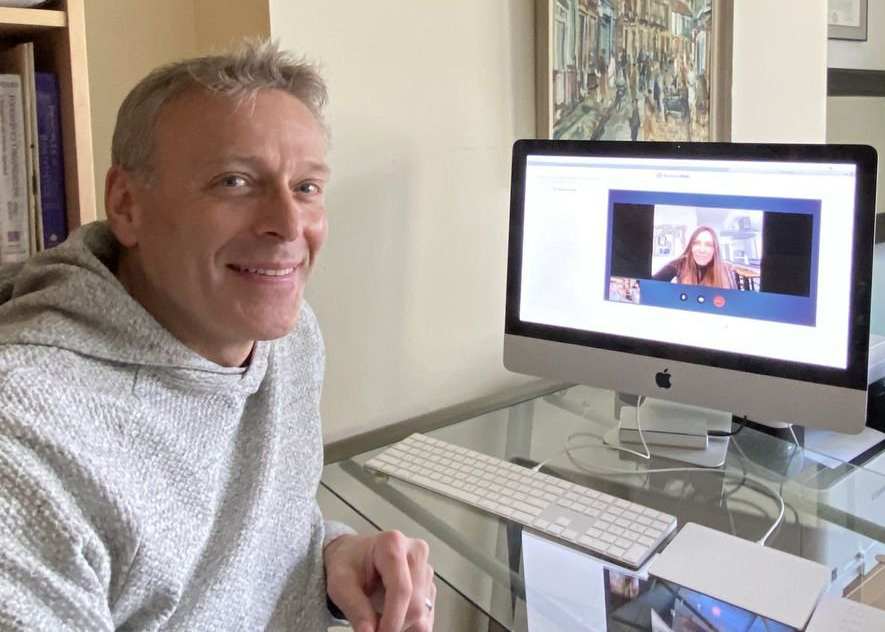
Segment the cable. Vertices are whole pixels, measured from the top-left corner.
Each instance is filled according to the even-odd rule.
[[[591,449],[593,448],[607,450],[613,449],[620,450],[618,446],[611,446],[607,444],[588,444],[577,446],[570,445],[574,438],[588,437],[599,440],[599,436],[588,432],[577,432],[567,435],[565,449],[555,453],[530,469],[538,471],[545,465],[561,455],[565,454],[570,456],[570,451],[574,449]],[[615,473],[643,473],[647,470],[636,470],[631,472],[622,468],[610,468],[602,465],[594,466],[599,470]],[[626,451],[633,453],[632,449]]]
[[[651,460],[651,454],[642,430],[639,410],[645,398],[640,396],[636,405],[636,426],[645,454],[628,448],[605,444],[598,444],[578,446],[571,446],[572,440],[577,437],[589,436],[598,441],[599,436],[589,433],[576,432],[567,436],[565,449],[542,461],[532,468],[536,472],[551,460],[564,453],[568,456],[569,460],[579,468],[592,471],[602,470],[611,474],[632,476],[641,475],[647,476],[652,473],[689,472],[719,473],[726,478],[740,478],[739,487],[752,483],[759,486],[763,491],[772,495],[779,505],[779,513],[774,523],[757,543],[764,546],[769,537],[780,525],[783,519],[785,511],[785,503],[780,493],[764,484],[747,478],[745,466],[740,477],[734,475],[723,469],[715,468],[688,467],[672,468],[626,470],[617,468],[611,468],[594,464],[589,466],[583,463],[572,454],[572,450],[591,448],[613,449],[637,456],[647,461]],[[721,437],[731,437],[737,435],[745,426],[748,418],[744,416],[736,430],[730,432],[716,431],[708,431],[708,436]],[[746,457],[738,444],[741,454]]]
[[[574,455],[573,451],[581,449],[618,449],[617,447],[604,444],[587,444],[576,446],[571,445],[573,440],[578,437],[591,437],[596,440],[600,440],[598,436],[590,433],[580,432],[570,434],[566,440],[566,448],[540,463],[532,469],[538,470],[542,466],[558,456],[564,453],[575,466],[586,471],[595,472],[602,471],[613,475],[624,476],[645,476],[656,473],[696,472],[721,474],[725,479],[739,479],[742,484],[753,486],[775,499],[779,507],[778,515],[773,524],[757,542],[763,546],[783,521],[785,510],[785,504],[781,495],[775,490],[763,483],[747,478],[745,472],[740,476],[719,468],[684,467],[628,470],[620,468],[612,468],[596,464],[588,464]]]
[[[647,461],[651,459],[651,453],[642,430],[639,412],[639,408],[646,397],[639,397],[636,408],[636,413],[637,431],[639,435],[641,443],[644,449],[644,454],[629,448],[607,444],[597,445],[595,447],[615,450],[639,457]],[[539,463],[531,469],[535,471],[539,471],[546,464],[560,455],[569,451],[571,440],[576,437],[587,436],[598,440],[598,436],[591,433],[577,432],[569,435],[566,440],[566,448]],[[623,470],[612,469],[616,472]]]
[[[735,487],[723,493],[723,498],[726,499],[735,493],[739,490],[744,486],[744,482],[747,478],[747,469],[743,459],[738,458],[738,462],[741,468],[741,479]]]
[[[651,456],[650,450],[646,442],[642,428],[640,418],[640,408],[646,397],[640,397],[635,408],[636,414],[636,425],[640,440],[645,452],[645,454],[640,453],[631,449],[618,446],[608,446],[608,447],[630,454],[637,456],[646,460],[650,460]]]
[[[738,422],[738,426],[736,430],[728,431],[711,430],[707,432],[707,437],[731,437],[735,436],[741,432],[746,425],[748,420],[746,415]]]

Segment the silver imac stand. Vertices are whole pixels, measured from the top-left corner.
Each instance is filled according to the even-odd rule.
[[[637,429],[637,412],[641,404],[639,417],[644,438],[652,455],[673,459],[702,467],[715,468],[724,464],[729,441],[729,437],[708,437],[707,432],[711,430],[729,432],[732,425],[732,415],[728,413],[660,400],[646,398],[640,401],[637,396],[615,393],[614,416],[618,421],[618,426],[606,432],[603,438],[608,445],[636,450],[643,450]]]

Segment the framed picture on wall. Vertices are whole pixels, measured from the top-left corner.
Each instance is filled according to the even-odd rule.
[[[725,141],[730,140],[731,105],[730,101],[733,0],[536,0],[537,134],[540,138],[598,140]]]
[[[862,40],[867,40],[867,20],[868,0],[828,0],[828,39]]]

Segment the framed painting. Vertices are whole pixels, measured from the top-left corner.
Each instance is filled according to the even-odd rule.
[[[692,141],[726,141],[730,139],[731,105],[730,101],[733,0],[536,0],[537,102],[537,134],[539,138],[601,140]]]
[[[864,41],[867,40],[868,0],[828,0],[828,38]]]

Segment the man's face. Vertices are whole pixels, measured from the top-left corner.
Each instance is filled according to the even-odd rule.
[[[295,327],[308,275],[328,232],[323,195],[328,178],[325,133],[303,102],[279,90],[262,90],[250,101],[239,103],[227,97],[194,91],[174,100],[163,109],[154,132],[150,175],[142,179],[113,167],[107,181],[107,207],[112,229],[126,249],[118,274],[126,288],[157,320],[193,350],[220,364],[233,365],[246,361],[255,340],[281,338]]]

